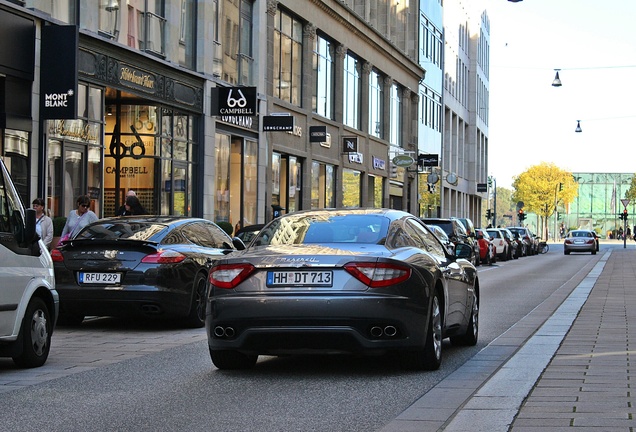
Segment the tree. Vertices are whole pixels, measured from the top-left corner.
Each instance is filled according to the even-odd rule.
[[[542,162],[529,168],[518,176],[513,178],[513,200],[523,202],[524,211],[526,214],[530,212],[537,214],[541,217],[543,237],[547,238],[548,231],[547,222],[548,218],[554,214],[560,204],[567,205],[574,201],[578,193],[578,185],[571,172],[562,169],[551,163]]]
[[[630,186],[628,190],[626,191],[625,196],[626,199],[630,199],[633,203],[636,199],[636,174],[632,177]]]

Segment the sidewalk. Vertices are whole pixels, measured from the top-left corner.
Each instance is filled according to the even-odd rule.
[[[607,431],[629,431],[636,427],[636,381],[636,363],[632,364],[632,355],[636,361],[636,251],[632,249],[614,249],[583,307],[563,342],[520,409],[510,429],[515,432],[546,430],[563,430],[576,427]]]
[[[636,392],[632,388],[632,380],[636,375],[636,361],[632,366],[630,357],[636,352],[636,248],[607,250],[585,277],[577,282],[571,293],[560,297],[558,292],[543,306],[545,310],[536,310],[422,397],[381,431],[512,432],[564,431],[576,427],[594,431],[636,431]],[[525,319],[534,321],[542,317],[546,322],[524,344]],[[633,337],[634,350],[630,350],[630,337]],[[550,312],[550,302],[559,304]]]

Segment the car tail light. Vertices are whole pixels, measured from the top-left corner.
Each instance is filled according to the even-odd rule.
[[[140,261],[143,263],[166,264],[172,264],[181,262],[185,260],[186,256],[176,251],[168,250],[160,250],[155,253],[147,255]]]
[[[212,268],[209,273],[208,279],[211,284],[218,288],[228,289],[232,289],[248,278],[247,277],[256,269],[253,265],[248,263],[241,263],[237,264],[232,264],[218,265]]]
[[[63,262],[64,260],[63,256],[60,250],[58,249],[53,249],[50,254],[53,261],[54,262]]]
[[[407,266],[397,264],[369,262],[371,263],[348,263],[344,265],[345,270],[362,282],[372,288],[376,288],[389,286],[403,282],[410,278],[411,274],[411,269]]]

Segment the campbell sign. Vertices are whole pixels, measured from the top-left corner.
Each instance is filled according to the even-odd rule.
[[[255,116],[257,113],[257,96],[256,87],[217,87],[212,90],[212,98],[211,115],[220,116]]]

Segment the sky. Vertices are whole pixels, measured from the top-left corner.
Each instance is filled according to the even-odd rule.
[[[636,0],[525,0],[515,3],[504,0],[482,0],[490,20],[490,29],[489,172],[496,180],[497,186],[511,188],[513,177],[542,162],[553,163],[562,169],[574,172],[636,173],[636,35],[633,24],[636,20]],[[560,69],[561,88],[551,86],[556,69]],[[583,132],[575,133],[578,119]]]

